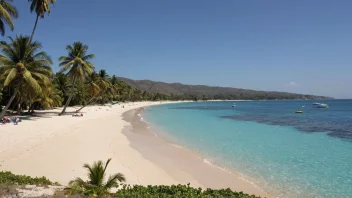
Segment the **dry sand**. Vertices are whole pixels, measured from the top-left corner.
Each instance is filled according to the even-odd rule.
[[[146,128],[137,119],[138,110],[127,113],[122,116],[127,111],[151,105],[160,104],[160,102],[134,102],[121,105],[105,106],[93,106],[82,109],[84,117],[57,116],[61,109],[37,112],[38,117],[32,117],[24,120],[17,125],[10,124],[0,125],[0,170],[10,171],[16,174],[25,174],[31,176],[44,176],[63,185],[67,185],[68,182],[78,176],[86,180],[86,171],[81,167],[85,163],[91,163],[97,160],[103,160],[112,159],[107,171],[111,173],[121,172],[125,175],[129,184],[153,185],[158,184],[190,184],[196,187],[231,188],[235,190],[268,197],[269,195],[253,185],[240,179],[240,176],[212,166],[206,163],[194,154],[181,148],[176,147],[148,133],[136,133],[136,127],[140,129]],[[71,107],[66,110],[72,112],[79,107]]]

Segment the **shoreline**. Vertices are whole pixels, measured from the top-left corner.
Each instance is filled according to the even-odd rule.
[[[123,173],[127,179],[126,183],[133,185],[161,185],[184,184],[190,183],[194,186],[220,188],[225,188],[232,185],[234,177],[228,177],[228,173],[207,164],[193,153],[186,155],[179,155],[176,159],[184,164],[179,164],[168,170],[161,162],[169,160],[172,155],[168,155],[166,150],[177,148],[164,143],[158,145],[167,149],[165,150],[159,149],[154,146],[147,147],[152,154],[156,151],[166,151],[165,155],[155,156],[156,160],[152,159],[143,151],[138,150],[137,145],[144,146],[138,139],[128,139],[135,133],[126,133],[126,129],[133,126],[121,116],[131,110],[156,105],[174,103],[170,101],[162,102],[134,102],[111,105],[95,106],[89,106],[82,110],[84,117],[73,117],[69,114],[64,116],[57,116],[61,109],[37,111],[35,117],[26,117],[17,125],[10,124],[0,125],[0,171],[10,171],[15,174],[22,174],[34,177],[40,177],[44,176],[54,182],[58,182],[62,185],[67,185],[70,180],[81,176],[83,180],[87,180],[86,170],[82,168],[84,163],[90,164],[98,160],[106,161],[108,158],[112,158],[111,164],[107,170],[108,175],[115,173]],[[269,197],[270,196],[243,181],[236,178],[237,183],[232,189],[246,193]],[[144,140],[153,141],[154,136],[146,134],[135,136]],[[70,107],[66,110],[71,113],[80,107]],[[213,178],[225,179],[221,181],[213,181]],[[190,159],[191,164],[187,163]],[[203,175],[205,170],[207,174]]]
[[[235,191],[258,195],[264,197],[273,197],[273,195],[266,192],[254,183],[245,179],[241,173],[231,171],[225,168],[212,163],[198,153],[178,145],[157,133],[147,122],[142,119],[143,112],[147,107],[143,107],[130,110],[122,115],[124,120],[130,123],[132,125],[124,127],[124,133],[131,143],[131,146],[143,155],[143,157],[156,164],[167,172],[172,177],[177,180],[179,184],[185,184],[190,183],[192,187],[212,188],[216,189],[225,188],[230,188]]]

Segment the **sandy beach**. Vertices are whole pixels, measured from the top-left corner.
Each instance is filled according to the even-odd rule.
[[[0,125],[0,170],[13,172],[15,174],[25,174],[31,176],[44,176],[63,185],[67,185],[68,182],[78,176],[86,179],[86,172],[81,166],[85,163],[91,163],[97,160],[105,160],[112,158],[108,173],[120,172],[126,176],[128,184],[152,185],[161,184],[185,184],[190,183],[194,187],[230,188],[237,191],[269,197],[270,196],[255,186],[243,180],[237,175],[213,166],[205,162],[195,154],[184,149],[173,146],[145,130],[145,123],[140,121],[137,115],[145,106],[160,104],[160,102],[134,102],[121,105],[91,106],[82,110],[84,117],[57,116],[60,109],[45,111],[37,111],[37,117],[25,118],[17,125],[10,124]],[[70,107],[67,111],[72,112],[80,107]]]

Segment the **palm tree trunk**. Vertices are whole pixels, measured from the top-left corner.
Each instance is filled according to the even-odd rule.
[[[31,109],[33,108],[34,102],[29,105],[28,112],[26,113],[30,113]]]
[[[34,34],[36,29],[39,17],[39,14],[37,14],[35,24],[30,38],[29,43],[31,43],[33,39]]]
[[[14,92],[7,104],[0,114],[0,118],[1,120],[4,116],[6,112],[10,106],[13,101],[15,97],[17,92],[15,90]]]
[[[87,104],[83,106],[75,112],[77,113],[81,110],[87,106],[92,102],[94,101],[92,100],[96,101],[94,99],[98,98],[96,97],[92,97],[88,102]]]
[[[60,116],[65,113],[66,109],[70,102],[73,96],[74,91],[74,87],[76,79],[76,77],[73,77],[71,91],[70,95],[67,101],[66,102],[66,103],[62,111],[59,115]]]

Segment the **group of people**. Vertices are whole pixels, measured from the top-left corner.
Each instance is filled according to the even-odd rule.
[[[12,121],[15,125],[19,124],[17,123],[21,121],[20,120],[18,117],[8,117],[10,118],[4,117],[2,120],[2,124],[11,123]]]

